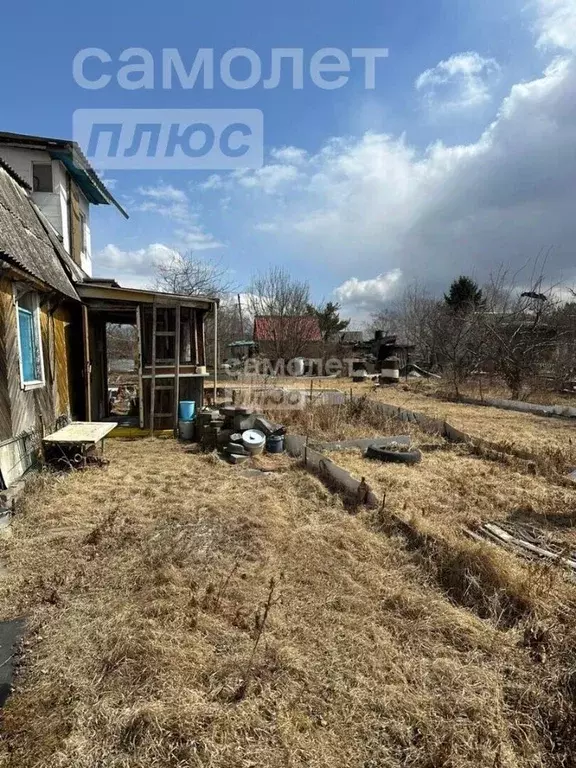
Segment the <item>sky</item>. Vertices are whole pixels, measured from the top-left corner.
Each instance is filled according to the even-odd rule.
[[[35,4],[23,18],[21,6],[11,4],[2,11],[3,44],[0,48],[0,100],[3,130],[71,138],[73,115],[77,109],[257,109],[263,113],[263,166],[231,170],[173,170],[101,169],[108,185],[131,216],[126,221],[109,205],[93,208],[91,219],[95,275],[116,277],[123,285],[151,286],[156,264],[177,252],[191,251],[228,269],[235,289],[245,291],[253,273],[278,264],[311,284],[314,300],[339,300],[344,313],[358,323],[415,280],[439,292],[461,273],[482,281],[502,265],[514,270],[545,251],[548,278],[576,283],[576,54],[576,0],[425,0],[355,0],[294,0],[287,4],[261,0],[159,3],[102,0],[79,11],[77,4],[60,0],[57,15],[50,4]],[[251,48],[262,62],[262,77],[252,88],[232,89],[216,75],[213,88],[204,88],[200,77],[192,89],[173,79],[172,88],[161,88],[162,50],[176,49],[189,70],[199,49],[212,49],[216,63],[230,48]],[[350,56],[353,48],[388,49],[388,56],[376,61],[374,89],[366,87],[363,61],[353,58],[344,86],[322,89],[310,78],[310,63],[317,50],[335,47]],[[154,83],[128,90],[116,82],[123,50],[145,47],[154,63]],[[295,90],[287,61],[277,88],[264,88],[276,48],[301,49],[304,63],[303,87]],[[85,89],[73,77],[73,59],[84,48],[100,48],[110,56],[110,65],[90,60],[83,69],[89,80],[104,72],[114,75],[101,89]],[[247,76],[241,67],[233,71],[237,80]]]

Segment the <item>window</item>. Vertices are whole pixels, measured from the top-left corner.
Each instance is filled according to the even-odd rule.
[[[37,293],[27,292],[17,300],[18,333],[20,360],[20,368],[22,388],[28,389],[44,385],[44,373],[43,368],[39,310]]]
[[[52,166],[51,163],[32,163],[33,183],[33,192],[53,192]]]

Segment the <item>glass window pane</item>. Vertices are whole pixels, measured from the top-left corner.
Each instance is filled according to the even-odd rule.
[[[18,312],[19,322],[20,346],[22,358],[22,370],[24,382],[28,382],[38,380],[39,376],[37,370],[37,348],[35,336],[35,326],[33,313],[25,309],[19,308]]]

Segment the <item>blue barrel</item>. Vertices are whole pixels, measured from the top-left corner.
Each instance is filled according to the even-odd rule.
[[[182,421],[190,421],[194,420],[195,416],[195,409],[196,405],[195,401],[179,401],[179,419]]]
[[[266,448],[269,453],[282,453],[284,450],[284,435],[272,435],[267,438],[266,443]]]

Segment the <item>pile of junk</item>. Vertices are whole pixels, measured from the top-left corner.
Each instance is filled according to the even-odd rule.
[[[200,444],[203,451],[218,450],[232,465],[247,462],[253,456],[259,455],[264,452],[276,454],[284,452],[284,441],[286,430],[284,426],[273,422],[250,406],[227,405],[218,409],[204,408],[195,414],[187,402],[180,402],[179,439],[186,440],[194,440]]]

